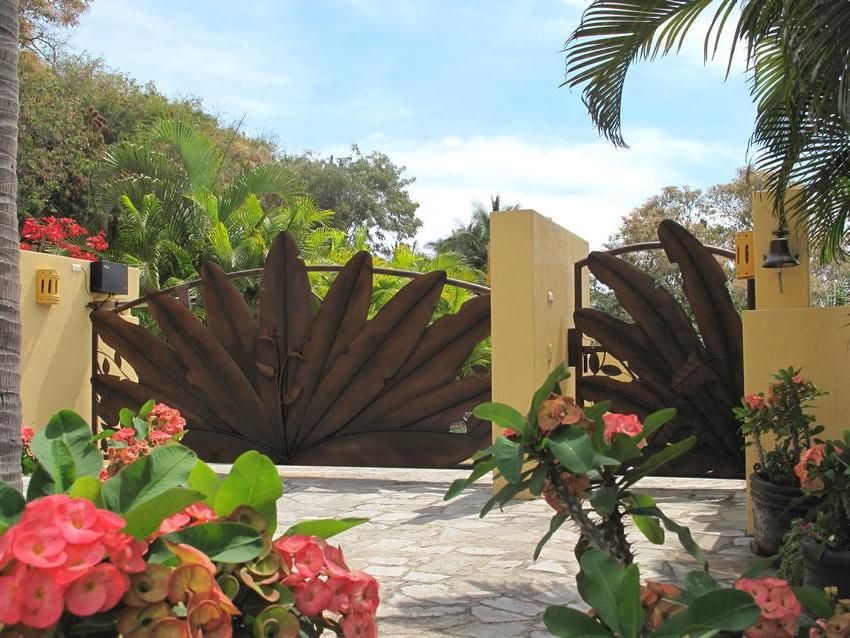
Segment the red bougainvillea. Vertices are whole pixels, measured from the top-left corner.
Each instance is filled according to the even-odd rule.
[[[21,232],[21,249],[45,252],[57,252],[70,257],[94,261],[99,259],[101,253],[108,249],[108,244],[103,230],[93,235],[71,218],[58,218],[53,215],[39,218],[30,218],[25,220]]]

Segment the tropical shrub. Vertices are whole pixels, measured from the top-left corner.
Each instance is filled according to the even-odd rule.
[[[340,548],[330,545],[325,539],[361,523],[366,519],[314,520],[298,523],[276,538],[276,502],[282,492],[282,484],[271,460],[253,450],[238,457],[227,477],[221,479],[189,449],[174,440],[182,431],[182,416],[166,407],[146,404],[138,414],[122,412],[122,419],[130,422],[138,443],[161,431],[160,443],[140,450],[135,459],[125,458],[113,470],[102,475],[104,460],[87,424],[74,412],[62,411],[30,439],[31,452],[37,462],[25,497],[9,486],[0,484],[0,634],[12,636],[205,636],[209,637],[248,636],[311,637],[330,631],[339,636],[375,636],[379,586],[371,576],[348,568]]]
[[[742,406],[734,409],[735,416],[741,422],[741,432],[747,439],[746,445],[754,445],[757,455],[757,463],[753,469],[772,483],[793,486],[799,485],[799,479],[794,470],[802,452],[812,446],[816,436],[824,430],[823,426],[814,424],[815,418],[807,410],[811,408],[810,401],[826,394],[800,374],[800,369],[789,368],[778,371],[773,377],[777,380],[770,385],[768,393],[752,393],[743,399]],[[766,437],[772,437],[775,444],[773,450],[765,451],[763,441]]]
[[[807,524],[803,530],[805,534],[816,539],[821,547],[842,550],[850,549],[850,431],[844,431],[843,441],[829,441],[816,443],[803,450],[794,469],[804,492],[821,498],[821,502],[809,514]]]
[[[674,416],[675,410],[664,410],[648,415],[642,423],[633,415],[609,414],[607,401],[587,407],[577,406],[573,399],[563,395],[558,385],[569,375],[565,367],[558,367],[535,394],[526,416],[508,406],[494,403],[478,405],[474,414],[505,428],[491,447],[476,454],[472,475],[454,482],[444,498],[450,499],[491,470],[505,483],[482,509],[482,517],[526,489],[535,496],[543,495],[556,512],[533,554],[535,558],[557,529],[569,519],[581,533],[575,549],[580,568],[577,578],[578,592],[592,609],[589,613],[562,606],[548,607],[543,620],[553,635],[569,638],[584,636],[652,637],[742,635],[749,638],[804,636],[834,615],[831,599],[817,589],[791,586],[777,578],[756,578],[771,560],[757,563],[730,587],[722,585],[710,575],[707,560],[687,529],[663,514],[651,496],[635,489],[636,482],[693,447],[693,437],[672,444],[647,457],[640,452],[645,440]],[[665,530],[675,533],[683,546],[703,567],[688,573],[682,586],[646,581],[643,585],[624,523],[627,517],[651,543],[664,543]]]
[[[108,247],[104,231],[92,234],[73,219],[66,217],[59,218],[52,216],[37,218],[29,218],[24,221],[21,231],[21,241],[20,246],[22,250],[32,250],[40,252],[48,252],[91,261],[97,261]]]

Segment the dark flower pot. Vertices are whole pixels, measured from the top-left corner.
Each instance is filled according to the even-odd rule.
[[[790,528],[792,520],[804,516],[817,501],[814,499],[789,507],[793,501],[803,496],[803,492],[799,488],[775,484],[753,472],[750,477],[750,493],[753,507],[754,535],[753,552],[767,556],[776,554],[781,544],[784,535]]]
[[[820,588],[827,587],[838,587],[838,598],[847,598],[850,594],[850,550],[836,550],[827,547],[818,559],[818,542],[810,537],[804,537],[801,542],[803,558],[803,585]]]

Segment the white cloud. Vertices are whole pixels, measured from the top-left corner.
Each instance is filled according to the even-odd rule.
[[[226,27],[213,28],[203,25],[198,16],[180,9],[179,5],[169,7],[167,15],[132,0],[98,0],[82,18],[80,26],[72,32],[71,42],[77,47],[107,59],[109,64],[143,82],[153,81],[167,94],[201,96],[210,107],[236,119],[244,113],[257,117],[278,113],[288,104],[295,108],[292,100],[282,101],[276,98],[283,92],[299,95],[308,90],[310,76],[295,54],[288,50],[287,39],[278,31],[274,37],[261,36],[240,28],[240,7],[237,3],[226,8],[230,19]]]
[[[618,149],[603,141],[573,143],[541,140],[531,141],[509,136],[450,137],[434,142],[419,143],[394,141],[384,138],[375,141],[374,147],[387,153],[397,163],[404,165],[417,180],[409,189],[420,205],[417,215],[425,222],[417,238],[422,243],[446,234],[456,222],[468,219],[473,200],[489,202],[490,195],[500,195],[504,203],[520,202],[524,208],[532,208],[598,246],[619,226],[620,218],[664,186],[689,183],[694,186],[708,186],[712,181],[694,183],[693,175],[717,174],[716,167],[743,163],[744,149],[730,148],[704,141],[675,139],[653,130],[641,130],[631,133],[631,149]]]

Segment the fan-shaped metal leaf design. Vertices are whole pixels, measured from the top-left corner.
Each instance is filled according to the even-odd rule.
[[[280,463],[351,465],[446,467],[467,459],[490,439],[489,424],[472,419],[464,433],[450,432],[450,425],[468,418],[473,406],[490,398],[490,376],[480,375],[457,380],[459,368],[490,329],[489,295],[482,295],[467,302],[458,313],[432,322],[432,316],[446,279],[445,272],[432,272],[411,280],[371,320],[367,320],[372,287],[372,265],[369,253],[359,252],[342,268],[317,311],[304,262],[293,238],[284,232],[274,242],[263,270],[258,318],[254,319],[239,290],[215,264],[205,264],[201,274],[207,323],[201,322],[182,302],[167,294],[150,295],[146,300],[166,339],[109,311],[95,311],[91,317],[98,335],[136,371],[138,383],[102,373],[95,376],[94,385],[101,414],[114,416],[120,407],[141,403],[153,397],[183,411],[190,426],[185,442],[209,460],[230,461],[247,449],[258,449]]]
[[[710,251],[678,224],[667,219],[658,228],[659,239],[669,259],[678,265],[682,274],[684,292],[689,302],[699,334],[676,299],[649,275],[621,259],[603,252],[592,252],[587,261],[589,271],[614,291],[623,308],[634,319],[633,323],[621,321],[597,310],[584,308],[575,311],[575,325],[580,332],[596,340],[606,352],[627,363],[639,378],[628,383],[600,376],[585,376],[578,379],[581,396],[592,401],[613,400],[613,410],[643,415],[664,407],[675,407],[680,411],[677,419],[650,439],[649,449],[695,433],[700,441],[693,452],[681,458],[673,473],[700,475],[709,472],[716,476],[738,476],[744,471],[742,445],[732,411],[743,391],[741,322],[727,289],[725,274]]]

